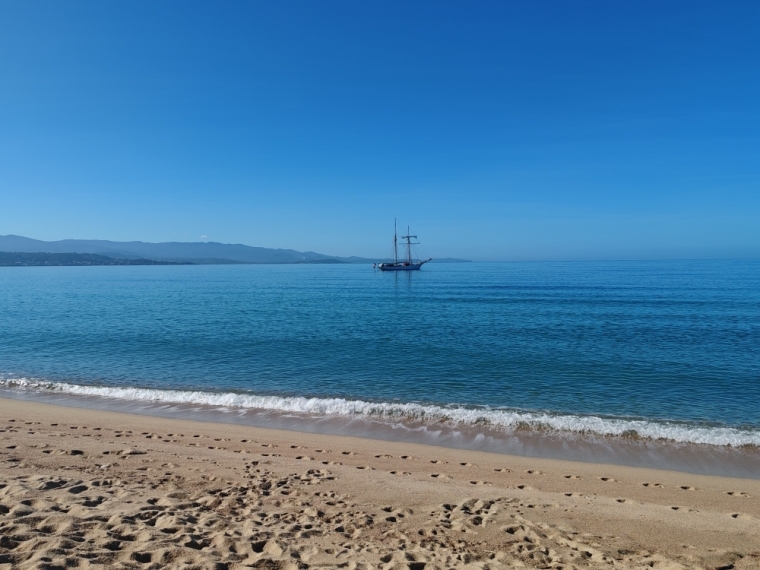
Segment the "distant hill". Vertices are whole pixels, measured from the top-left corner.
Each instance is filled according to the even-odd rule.
[[[127,259],[123,258],[119,259],[96,254],[80,253],[35,253],[13,252],[0,252],[0,266],[94,266],[117,265],[175,265],[180,263],[133,258]]]
[[[278,249],[248,246],[241,244],[226,244],[215,242],[174,242],[154,243],[137,241],[133,242],[119,242],[103,240],[84,240],[70,239],[55,241],[44,241],[13,235],[0,236],[0,252],[31,253],[65,253],[94,254],[116,259],[138,259],[171,262],[206,264],[248,263],[257,264],[346,263],[371,263],[389,260],[354,257],[336,257],[313,252],[301,252],[290,249]],[[433,261],[440,262],[460,262],[465,260],[448,258]]]
[[[103,240],[82,240],[70,239],[48,242],[14,235],[0,236],[0,251],[32,253],[85,253],[102,255],[118,259],[133,259],[137,258],[164,261],[202,263],[261,263],[265,264],[280,263],[342,263],[338,259],[312,252],[300,252],[288,249],[273,249],[247,246],[240,244],[225,244],[213,242],[170,242],[162,243],[136,242],[118,242]]]

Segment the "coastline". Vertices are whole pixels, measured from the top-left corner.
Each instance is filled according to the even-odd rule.
[[[394,441],[518,456],[621,465],[678,471],[697,474],[760,479],[760,447],[755,443],[759,437],[757,430],[741,432],[735,428],[702,427],[684,423],[560,415],[547,418],[560,427],[546,424],[547,415],[533,412],[448,408],[415,404],[351,401],[338,398],[327,399],[257,395],[245,393],[163,390],[135,387],[92,386],[20,379],[3,379],[0,383],[0,397],[82,408],[178,419],[259,427],[329,435],[351,435],[371,440]],[[453,416],[449,421],[440,417],[447,412]],[[644,425],[640,435],[632,429]],[[490,414],[496,421],[487,421]]]
[[[147,569],[186,564],[223,568],[302,568],[344,564],[359,568],[440,568],[469,565],[473,568],[554,567],[758,568],[760,557],[760,481],[595,463],[515,456],[402,442],[279,430],[246,425],[191,421],[60,406],[1,398],[0,403],[1,455],[0,522],[5,540],[0,547],[0,567],[27,568],[76,560],[80,568],[119,563]]]

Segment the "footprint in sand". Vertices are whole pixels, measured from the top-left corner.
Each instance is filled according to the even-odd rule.
[[[517,485],[517,489],[524,490],[533,490],[533,488],[531,486],[523,484],[519,485]]]
[[[451,479],[451,477],[445,474],[444,474],[435,473],[431,474],[431,477],[441,481],[446,481]]]
[[[734,491],[730,491],[726,493],[729,494],[727,495],[734,496],[748,498],[749,496],[748,494],[744,492]]]
[[[495,468],[494,471],[499,472],[510,473],[511,471],[510,469],[506,468]]]
[[[619,481],[611,477],[599,477],[600,480],[604,482],[619,482]]]
[[[567,479],[571,479],[580,480],[584,479],[580,476],[574,475],[565,475],[564,478]]]
[[[470,481],[470,484],[478,486],[489,486],[492,484],[491,483],[484,481]]]
[[[343,451],[342,453],[343,455],[354,456],[358,455],[358,453],[351,451]]]
[[[330,450],[322,449],[315,449],[314,451],[318,453],[331,453],[331,451]]]
[[[476,467],[476,465],[468,462],[462,462],[461,461],[460,466],[471,467]]]
[[[439,460],[435,459],[437,460],[431,460],[430,463],[435,464],[444,464],[448,463],[445,461]]]
[[[742,520],[752,520],[753,518],[752,516],[744,513],[733,513],[735,514],[731,514],[731,517],[735,519]]]
[[[663,488],[663,485],[659,483],[654,483],[646,482],[641,484],[646,487]]]
[[[116,455],[125,456],[125,457],[139,455],[145,455],[147,452],[129,448],[123,450],[115,452]]]
[[[527,470],[526,473],[533,475],[545,475],[545,473],[538,470]]]
[[[380,510],[391,515],[385,518],[385,522],[395,523],[402,519],[407,515],[411,515],[414,512],[410,509],[404,509],[387,506]]]
[[[382,454],[380,455],[376,455],[373,457],[378,458],[389,459],[393,457],[394,456],[386,454]]]
[[[692,486],[684,485],[685,486],[681,486],[680,489],[690,491],[694,491],[698,490],[697,488]]]
[[[65,486],[69,481],[62,479],[52,480],[46,481],[36,488],[39,490],[47,490],[59,488]]]

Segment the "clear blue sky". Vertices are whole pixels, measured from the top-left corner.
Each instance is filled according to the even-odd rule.
[[[13,233],[41,239],[84,238],[156,241],[216,241],[311,250],[338,255],[384,255],[395,217],[418,233],[428,254],[483,259],[593,259],[760,256],[760,2],[639,1],[411,2],[294,2],[16,1],[0,2],[0,234]]]

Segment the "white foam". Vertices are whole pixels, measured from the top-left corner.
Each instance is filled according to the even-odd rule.
[[[648,439],[663,439],[675,442],[728,446],[760,445],[760,430],[720,426],[715,427],[679,422],[657,421],[638,419],[611,418],[502,409],[428,405],[413,403],[379,403],[338,398],[287,397],[238,393],[150,389],[146,388],[93,386],[15,378],[0,379],[0,388],[10,389],[54,391],[74,395],[99,397],[125,400],[159,402],[170,404],[191,404],[243,410],[262,410],[326,416],[363,417],[392,422],[412,421],[427,424],[444,424],[450,426],[482,426],[489,429],[509,432],[518,429],[538,429],[601,436],[632,436]]]

